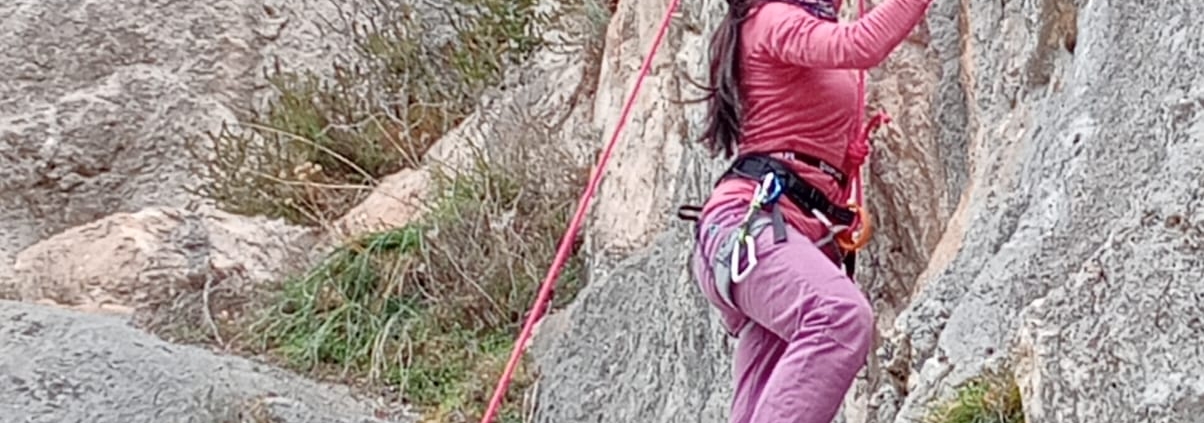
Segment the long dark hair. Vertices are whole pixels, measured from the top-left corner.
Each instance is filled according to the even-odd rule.
[[[706,88],[708,95],[700,100],[708,102],[708,121],[705,129],[699,140],[707,149],[712,157],[721,152],[725,158],[730,158],[735,152],[742,128],[742,108],[740,91],[741,71],[740,59],[741,47],[741,25],[748,17],[750,10],[765,0],[728,0],[728,12],[711,37],[710,49],[709,83]]]

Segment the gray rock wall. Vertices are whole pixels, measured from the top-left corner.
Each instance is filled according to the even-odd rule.
[[[843,419],[852,422],[914,422],[931,402],[951,395],[953,387],[990,365],[1011,361],[1025,393],[1028,421],[1192,421],[1200,414],[1202,327],[1195,317],[1204,301],[1197,222],[1204,140],[1197,115],[1204,102],[1197,72],[1201,46],[1194,21],[1203,6],[1180,1],[1150,4],[1037,0],[936,2],[925,25],[873,76],[872,96],[898,119],[876,142],[870,200],[881,231],[863,258],[861,272],[880,314],[881,344],[848,399]],[[591,229],[591,284],[570,309],[545,321],[536,356],[542,373],[539,421],[724,421],[728,399],[728,348],[688,275],[689,228],[672,217],[677,203],[702,199],[717,165],[679,142],[698,131],[700,108],[660,104],[665,75],[680,71],[698,75],[707,35],[718,17],[712,6],[687,3],[661,54],[674,60],[657,67],[634,114],[639,135],[628,135],[620,148],[658,155],[662,167],[650,169],[616,160],[599,198],[599,229]],[[645,2],[638,8],[620,8],[607,42],[624,46],[623,55],[642,57],[665,2]],[[630,66],[625,81],[600,88],[626,93],[637,68]],[[637,217],[625,226],[619,209]],[[642,29],[618,31],[635,21]]]
[[[17,251],[51,234],[118,212],[131,212],[147,206],[183,207],[192,199],[183,188],[198,182],[189,171],[191,157],[184,148],[186,138],[217,129],[222,122],[233,123],[237,109],[252,107],[267,94],[263,71],[279,58],[287,68],[326,69],[333,54],[347,47],[349,41],[322,29],[323,17],[335,19],[334,3],[318,0],[285,2],[242,0],[194,3],[142,0],[96,3],[56,1],[11,0],[0,3],[0,70],[0,156],[0,280],[11,276],[11,260]]]
[[[245,359],[218,356],[199,348],[170,344],[127,325],[123,319],[0,300],[0,362],[0,423],[48,423],[71,422],[113,423],[153,423],[174,422],[205,423],[277,422],[284,423],[376,423],[412,421],[402,410],[379,409],[369,402],[355,399],[347,388],[320,384]]]
[[[971,153],[977,160],[962,232],[950,232],[945,241],[960,243],[959,255],[927,284],[898,322],[912,371],[897,422],[908,421],[922,413],[924,404],[1003,355],[1027,363],[1015,372],[1025,386],[1029,421],[1196,421],[1202,409],[1198,374],[1204,374],[1204,363],[1199,356],[1204,328],[1193,322],[1204,294],[1196,222],[1204,155],[1204,132],[1199,128],[1201,48],[1198,24],[1186,17],[1198,15],[1204,6],[1181,1],[1152,4],[1045,1],[1013,3],[974,2],[971,10],[983,17],[971,20],[977,103],[981,118]]]

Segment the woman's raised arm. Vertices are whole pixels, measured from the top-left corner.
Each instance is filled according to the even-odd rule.
[[[924,16],[932,0],[888,0],[854,22],[844,23],[834,23],[817,18],[801,8],[778,2],[767,3],[758,13],[756,26],[764,26],[756,36],[769,56],[784,63],[803,67],[868,69],[881,63],[902,41]]]

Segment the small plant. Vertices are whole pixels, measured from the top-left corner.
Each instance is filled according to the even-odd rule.
[[[1022,406],[1021,392],[1013,376],[1008,371],[989,371],[983,375],[968,381],[958,388],[955,397],[942,405],[933,409],[927,417],[924,423],[1024,423],[1025,419]]]

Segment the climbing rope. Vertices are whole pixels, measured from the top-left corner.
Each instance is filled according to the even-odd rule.
[[[873,232],[868,213],[864,205],[864,194],[861,184],[861,174],[871,152],[869,141],[870,136],[880,125],[889,123],[891,119],[889,115],[883,111],[878,112],[863,128],[860,124],[864,118],[866,109],[866,70],[859,70],[857,91],[858,103],[857,115],[858,123],[858,128],[862,128],[854,137],[849,153],[853,169],[848,186],[849,192],[845,193],[849,200],[849,208],[858,214],[850,228],[838,234],[835,238],[838,245],[845,251],[855,252],[867,245],[872,236]],[[866,14],[866,0],[858,0],[858,19]]]
[[[652,61],[670,25],[672,17],[679,6],[681,0],[672,0],[662,19],[659,29],[647,55],[644,59],[641,69],[610,139],[604,151],[595,167],[595,171],[586,189],[580,198],[574,215],[560,242],[556,255],[542,283],[534,304],[517,339],[507,364],[497,384],[487,408],[480,423],[491,423],[499,409],[516,367],[532,334],[533,327],[547,309],[555,283],[569,256],[585,214],[604,173],[605,168],[617,143],[620,133],[625,126],[635,101],[650,70]]]

